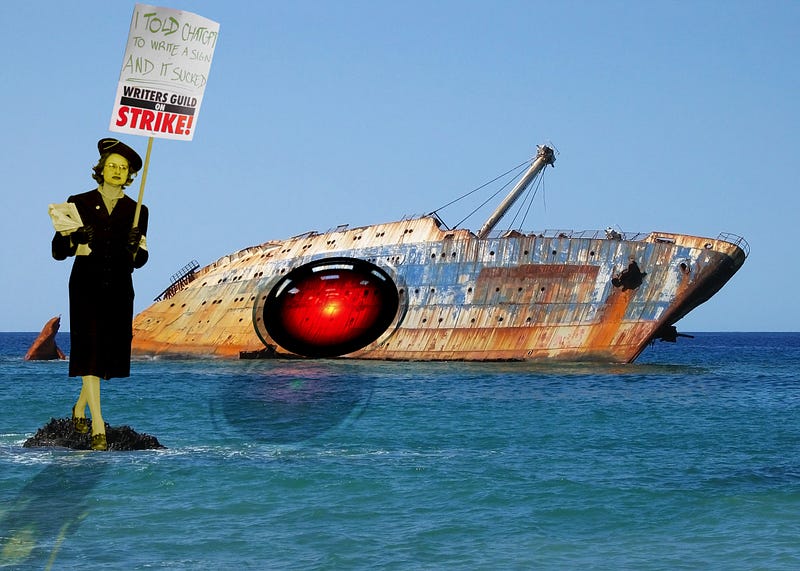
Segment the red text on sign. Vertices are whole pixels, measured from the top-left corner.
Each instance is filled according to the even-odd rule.
[[[115,126],[154,132],[167,133],[181,135],[189,135],[193,121],[193,116],[125,106],[120,106]]]

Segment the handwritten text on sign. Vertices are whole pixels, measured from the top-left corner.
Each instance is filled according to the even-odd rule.
[[[110,126],[111,131],[155,137],[184,140],[192,140],[219,31],[219,24],[192,13],[166,8],[137,4],[134,10]]]

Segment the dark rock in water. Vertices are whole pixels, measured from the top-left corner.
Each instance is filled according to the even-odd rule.
[[[56,343],[55,338],[60,326],[60,315],[50,319],[45,325],[37,338],[31,346],[24,357],[24,360],[53,360],[58,359],[65,360],[66,356]]]
[[[24,442],[23,447],[29,448],[40,447],[61,447],[79,450],[91,450],[91,433],[83,434],[76,431],[71,418],[56,419],[52,417],[49,422],[37,431],[35,435]],[[146,434],[139,433],[128,426],[112,427],[106,423],[106,437],[109,451],[123,451],[157,449],[164,449],[156,437]]]

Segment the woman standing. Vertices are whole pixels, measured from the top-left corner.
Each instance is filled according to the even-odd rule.
[[[129,377],[134,293],[131,275],[134,269],[142,267],[148,260],[145,237],[148,223],[148,209],[142,204],[138,225],[133,227],[136,202],[124,194],[124,188],[129,185],[142,166],[142,159],[133,149],[112,137],[98,141],[99,161],[93,168],[92,178],[99,184],[96,189],[69,197],[67,201],[75,204],[84,226],[65,236],[57,231],[52,241],[52,255],[57,261],[75,256],[69,283],[71,348],[70,352],[69,377],[82,376],[82,389],[71,414],[77,431],[85,433],[89,432],[89,422],[85,415],[87,403],[91,414],[92,450],[107,450],[106,431],[100,404],[100,378]]]

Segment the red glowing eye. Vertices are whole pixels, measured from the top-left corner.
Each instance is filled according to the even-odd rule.
[[[278,282],[267,297],[264,307],[264,324],[271,338],[288,351],[310,357],[332,357],[346,354],[362,348],[377,339],[392,323],[399,305],[399,298],[396,286],[388,274],[377,266],[366,261],[348,258],[333,258],[310,263],[295,269]]]

